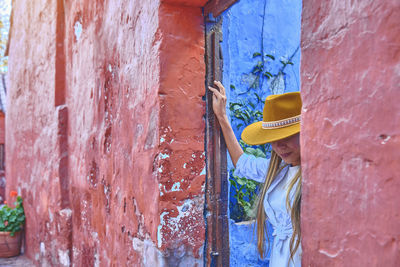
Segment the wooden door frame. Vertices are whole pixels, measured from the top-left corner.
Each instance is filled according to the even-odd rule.
[[[229,239],[228,192],[227,153],[225,141],[222,134],[220,126],[212,110],[212,93],[206,89],[206,136],[205,140],[206,146],[206,208],[205,213],[207,226],[206,227],[205,262],[206,266],[229,266],[230,251],[229,244]],[[209,86],[214,86],[213,81],[216,80],[222,81],[223,65],[222,53],[220,44],[222,41],[222,18],[220,16],[222,12],[238,1],[236,0],[211,0],[205,5],[204,10],[206,29],[206,88]],[[212,24],[211,28],[206,26]]]

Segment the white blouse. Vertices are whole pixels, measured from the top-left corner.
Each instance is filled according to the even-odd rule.
[[[269,221],[273,228],[273,240],[269,267],[301,267],[301,244],[295,254],[292,261],[290,258],[290,241],[293,231],[290,215],[286,207],[286,199],[288,186],[296,174],[299,169],[299,166],[295,166],[291,167],[287,166],[276,177],[268,190],[264,199],[264,208]],[[264,182],[269,166],[269,159],[261,158],[257,158],[251,155],[246,154],[242,154],[236,165],[235,174],[236,176],[243,177],[254,180],[258,182]],[[297,184],[295,185],[290,192],[290,203],[292,205]]]

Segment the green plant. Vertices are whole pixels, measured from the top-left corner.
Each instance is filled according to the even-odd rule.
[[[233,197],[236,201],[235,206],[236,206],[231,212],[232,216],[235,221],[244,221],[256,218],[255,217],[255,204],[257,197],[257,193],[260,183],[246,178],[233,175],[234,169],[232,169],[230,177],[231,187],[233,190]],[[240,139],[240,144],[241,144],[245,153],[259,157],[266,158],[266,155],[260,147],[253,147],[249,146]]]
[[[22,227],[25,222],[25,217],[23,205],[23,201],[21,197],[17,195],[15,191],[11,191],[10,195],[12,198],[16,197],[16,201],[14,203],[14,207],[11,207],[6,204],[0,209],[0,231],[5,232],[10,232],[10,235],[13,236],[15,235],[15,232],[22,230]]]
[[[256,198],[256,191],[259,184],[255,181],[249,180],[243,177],[239,177],[232,174],[230,180],[232,187],[235,191],[233,196],[237,202],[237,210],[233,218],[237,221],[245,221],[251,219],[255,217],[255,212],[254,206]]]

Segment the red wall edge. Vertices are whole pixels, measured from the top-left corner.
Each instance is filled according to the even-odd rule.
[[[400,182],[399,176],[400,170],[400,115],[399,94],[400,74],[400,26],[399,22],[400,8],[398,1],[389,0],[379,1],[314,1],[304,0],[303,5],[302,23],[301,66],[303,107],[301,137],[303,178],[302,225],[303,266],[400,266]]]

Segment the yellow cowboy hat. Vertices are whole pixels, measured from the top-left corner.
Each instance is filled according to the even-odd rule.
[[[300,96],[300,92],[293,92],[276,95],[271,95],[266,98],[263,113],[263,121],[254,123],[246,127],[241,134],[243,141],[250,145],[259,145],[275,141],[286,138],[300,132],[300,118],[302,102]]]

